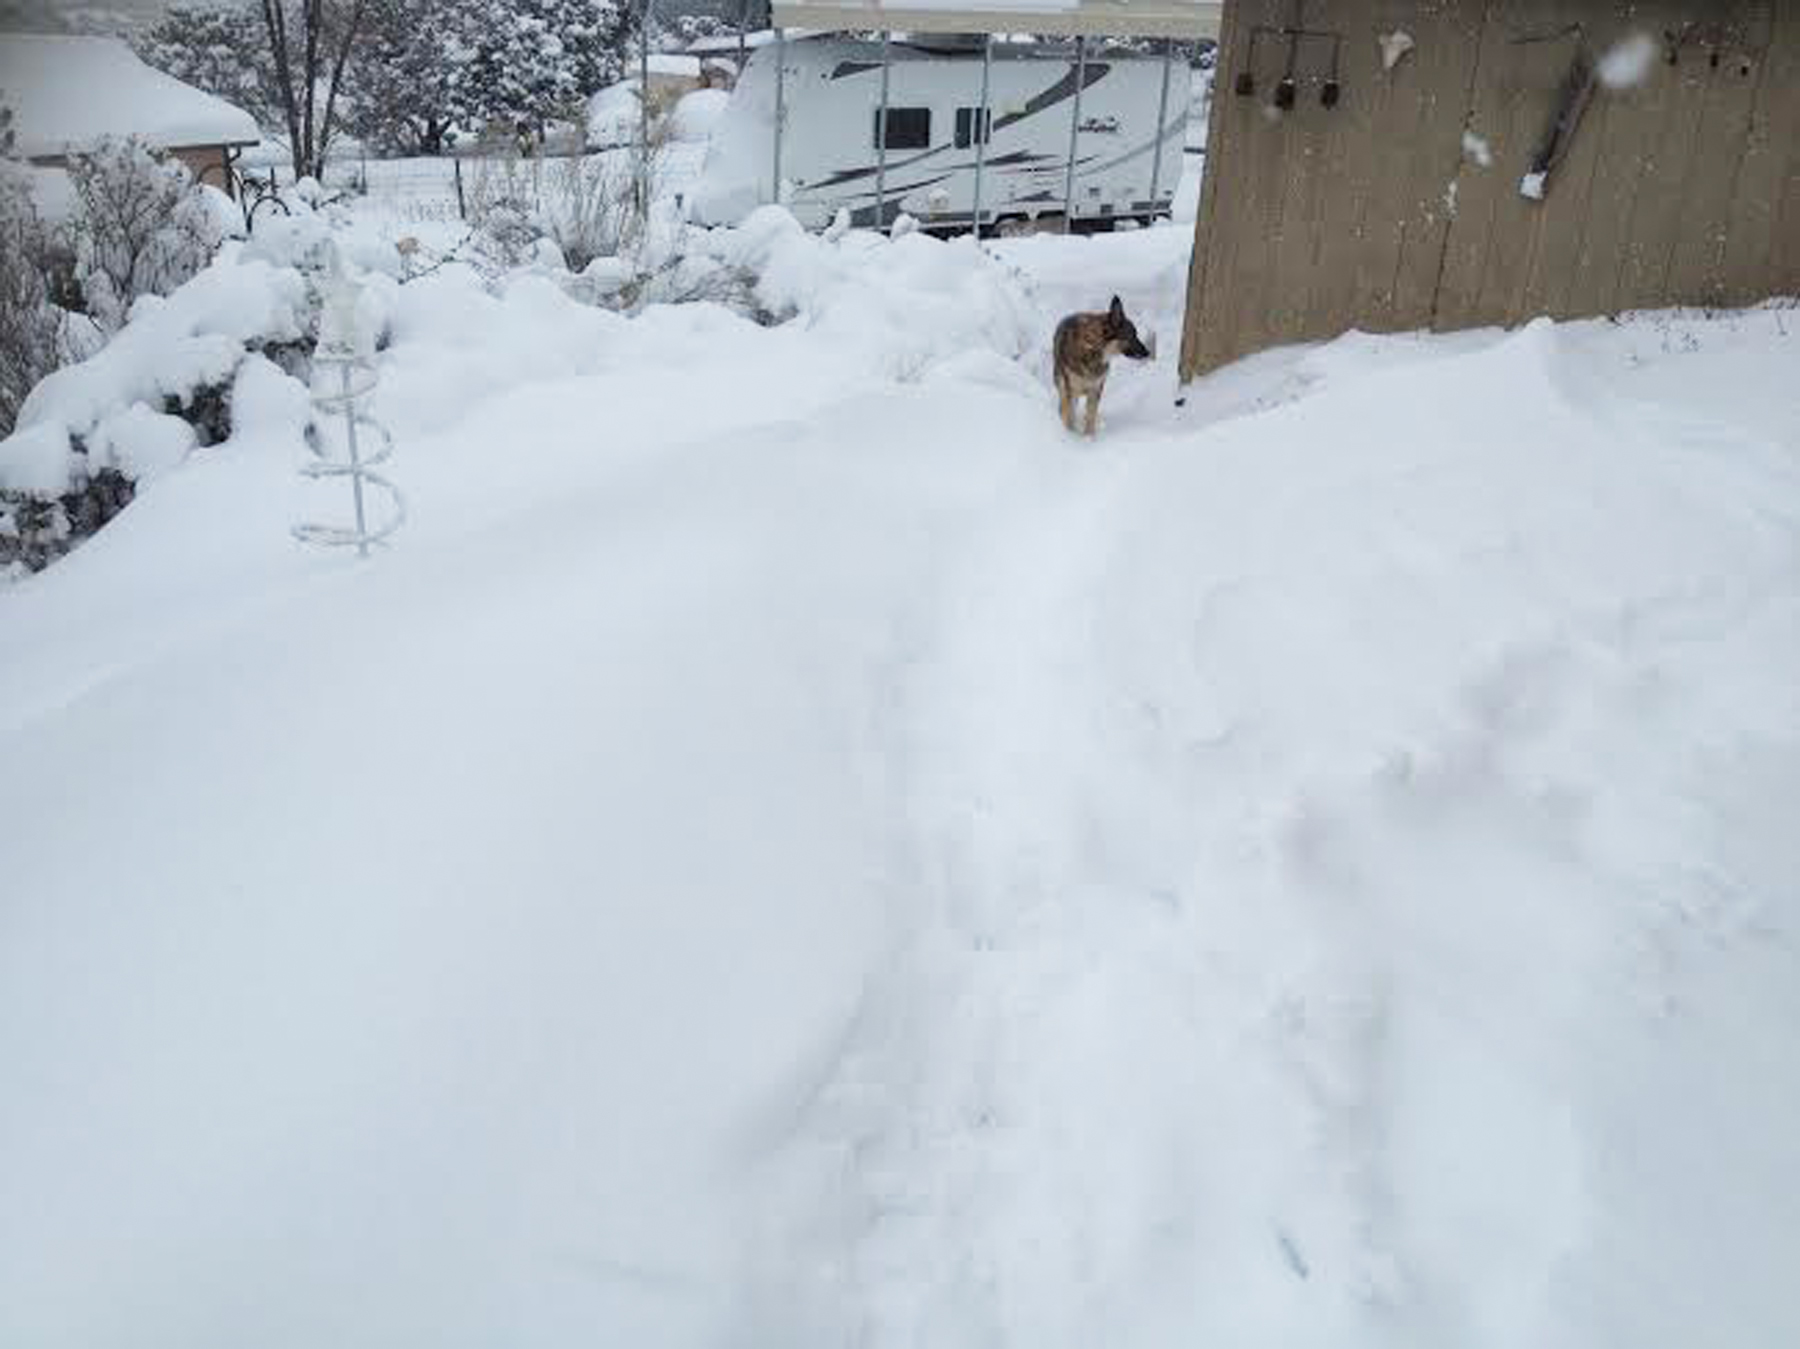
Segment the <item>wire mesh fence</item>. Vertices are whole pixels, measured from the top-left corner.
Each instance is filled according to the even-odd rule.
[[[327,166],[321,185],[330,191],[369,199],[398,220],[409,222],[451,221],[468,218],[468,180],[483,173],[485,161],[492,156],[438,156],[400,159],[343,158]]]

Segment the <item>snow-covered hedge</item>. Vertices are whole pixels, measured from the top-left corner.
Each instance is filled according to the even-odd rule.
[[[273,408],[266,419],[300,432],[307,414],[304,387],[318,307],[315,279],[327,244],[335,242],[361,279],[365,327],[382,345],[397,310],[401,272],[416,265],[387,243],[295,204],[293,217],[264,217],[251,241],[229,244],[213,264],[170,295],[138,298],[119,333],[93,356],[45,377],[25,401],[15,433],[0,443],[0,569],[15,561],[36,569],[107,520],[147,481],[239,433],[247,407]],[[573,274],[555,243],[541,237],[511,266],[496,270],[490,257],[439,259],[438,269],[462,274],[458,288],[475,287],[542,327],[547,294],[575,321],[588,306],[635,313],[650,305],[692,301],[721,303],[764,324],[792,322],[827,336],[833,347],[881,376],[911,381],[942,362],[986,359],[1003,365],[1029,352],[1040,335],[1025,280],[968,240],[942,241],[917,233],[893,239],[844,227],[809,235],[784,209],[768,206],[734,229],[696,230],[659,214],[628,256],[604,257]],[[431,310],[437,330],[472,321],[461,303]],[[461,341],[465,334],[395,330],[401,343]],[[408,273],[439,290],[429,271]]]
[[[166,296],[143,295],[132,304],[118,333],[93,355],[45,376],[22,403],[16,429],[0,446],[0,569],[42,566],[121,510],[142,483],[178,465],[193,451],[231,438],[249,405],[279,406],[297,434],[305,418],[305,393],[294,376],[305,376],[319,300],[311,277],[331,232],[326,221],[301,209],[292,217],[268,218],[250,243],[229,245],[214,263]],[[369,271],[363,296],[371,332],[383,329],[395,282],[381,271]],[[365,248],[366,260],[398,267],[391,251]]]

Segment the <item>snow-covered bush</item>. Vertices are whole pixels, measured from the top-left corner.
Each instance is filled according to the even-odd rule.
[[[51,287],[53,243],[51,233],[37,215],[23,171],[0,159],[0,436],[10,432],[25,398],[40,379],[63,363],[65,315],[52,304]]]
[[[134,138],[105,138],[92,151],[71,157],[68,167],[78,207],[71,225],[80,281],[90,314],[110,332],[122,326],[132,303],[142,295],[166,295],[198,273],[214,255],[224,234],[204,188],[194,182],[186,167],[160,158],[144,141]]]
[[[1025,276],[986,253],[968,237],[942,241],[918,231],[892,240],[872,231],[854,230],[828,237],[807,233],[785,208],[771,205],[758,208],[734,229],[700,232],[697,241],[714,263],[754,277],[755,302],[778,319],[796,319],[812,330],[829,332],[838,349],[864,351],[871,364],[902,380],[914,379],[945,360],[982,352],[1015,361],[1042,340],[1042,325]]]
[[[580,272],[597,259],[614,258],[638,251],[646,235],[644,199],[656,200],[663,169],[661,154],[654,149],[648,159],[648,194],[641,187],[644,166],[635,152],[549,158],[513,154],[492,156],[479,162],[470,193],[470,218],[476,229],[477,250],[496,270],[505,271],[538,258],[538,240],[552,240],[569,270]]]
[[[660,156],[653,150],[646,166],[634,155],[571,156],[554,162],[547,175],[547,190],[541,198],[540,221],[545,236],[555,241],[571,269],[580,270],[596,259],[620,256],[635,248],[644,236],[646,194],[654,198],[661,169]]]
[[[497,152],[478,159],[467,190],[467,216],[474,229],[472,248],[492,268],[502,272],[523,264],[541,233],[536,222],[538,196],[542,185],[543,160],[514,153]]]
[[[13,433],[0,444],[0,569],[41,567],[98,528],[127,503],[142,482],[179,464],[189,453],[239,434],[246,408],[280,408],[297,436],[305,418],[304,379],[317,310],[316,263],[330,232],[322,217],[301,213],[260,223],[257,236],[165,297],[146,295],[133,305],[123,329],[89,358],[49,373],[24,400]],[[396,282],[380,274],[367,277],[364,298],[370,332],[382,333]]]

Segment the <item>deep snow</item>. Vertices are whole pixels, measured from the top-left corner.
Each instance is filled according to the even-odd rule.
[[[1792,1269],[1800,1223],[1800,836],[1800,407],[1791,308],[1428,338],[1363,338],[1250,359],[1171,399],[1186,231],[996,243],[798,239],[766,221],[738,238],[798,317],[768,330],[704,304],[613,317],[526,276],[496,300],[455,267],[397,289],[380,397],[413,519],[370,564],[296,548],[286,530],[317,507],[296,479],[296,386],[260,364],[253,425],[153,480],[113,526],[0,601],[0,1333],[6,1346],[696,1345],[1764,1346],[1800,1342]],[[1062,433],[1043,368],[1053,318],[1116,292],[1163,340],[1159,365],[1116,371],[1094,444]]]

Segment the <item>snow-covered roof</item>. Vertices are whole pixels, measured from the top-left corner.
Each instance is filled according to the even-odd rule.
[[[738,35],[734,32],[699,38],[687,43],[685,52],[702,56],[716,54],[732,55],[737,51],[740,45]],[[774,35],[772,30],[764,29],[745,33],[742,44],[745,49],[752,49],[772,42]]]
[[[698,78],[701,72],[700,58],[694,54],[665,53],[649,53],[648,64],[651,75]],[[633,62],[631,69],[637,68]]]
[[[1051,35],[1090,35],[1190,38],[1217,37],[1223,5],[1219,0],[901,0],[891,4],[873,0],[775,0],[773,14],[775,25],[826,31],[878,29],[916,33],[1033,33]]]
[[[9,33],[0,38],[0,96],[13,111],[18,153],[30,159],[89,149],[105,136],[137,135],[162,148],[249,143],[260,139],[254,120],[240,108],[148,67],[120,40],[103,37]]]

